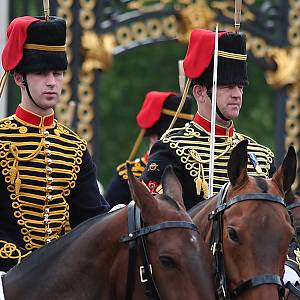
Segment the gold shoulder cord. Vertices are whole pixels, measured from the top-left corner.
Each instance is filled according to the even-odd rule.
[[[201,190],[203,190],[205,199],[206,198],[208,198],[208,193],[209,189],[208,188],[208,184],[205,179],[204,172],[203,164],[208,164],[210,159],[202,160],[200,154],[196,151],[193,148],[191,151],[190,149],[190,154],[194,160],[195,159],[199,164],[199,168],[198,175],[194,180],[196,187],[197,196],[201,194]],[[214,157],[214,159],[215,161],[223,156],[230,150],[231,146],[230,144],[229,144],[222,153],[221,153]],[[202,174],[202,178],[201,180],[201,176]]]

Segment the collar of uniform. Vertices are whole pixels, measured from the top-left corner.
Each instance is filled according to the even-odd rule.
[[[232,121],[231,124],[229,127],[224,127],[216,124],[215,127],[215,135],[218,136],[225,136],[232,137],[234,132],[234,125]],[[202,116],[197,112],[195,115],[195,116],[193,121],[200,126],[208,133],[210,133],[211,129],[211,122]]]
[[[17,108],[16,113],[16,117],[25,122],[31,125],[39,127],[44,126],[42,127],[47,127],[51,126],[54,122],[54,111],[52,114],[45,116],[40,116],[25,109],[20,105]]]

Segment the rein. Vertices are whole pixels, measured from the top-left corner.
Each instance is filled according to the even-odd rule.
[[[230,300],[230,294],[236,297],[238,296],[246,290],[252,288],[265,284],[273,284],[277,285],[279,294],[282,298],[284,295],[284,285],[282,280],[278,274],[267,274],[255,276],[244,282],[237,287],[233,291],[229,292],[225,270],[223,243],[223,214],[226,209],[240,202],[251,200],[258,200],[274,202],[282,205],[286,207],[284,199],[278,196],[264,193],[255,193],[240,195],[238,195],[225,202],[225,198],[229,187],[229,183],[226,183],[221,189],[218,195],[216,209],[209,214],[209,220],[212,220],[212,229],[213,231],[212,244],[211,248],[213,253],[215,266],[216,267],[218,284],[217,292],[220,300]]]
[[[138,244],[140,251],[142,260],[142,264],[139,268],[140,279],[145,287],[145,292],[149,299],[156,300],[160,300],[161,298],[153,277],[152,272],[153,271],[149,259],[148,251],[145,236],[149,234],[160,230],[174,228],[178,228],[191,229],[199,233],[196,225],[191,222],[185,221],[172,221],[162,222],[158,224],[143,227],[140,210],[136,205],[134,201],[131,201],[128,206],[128,233],[120,238],[121,242],[130,244],[129,245],[128,274],[127,279],[126,300],[132,299],[133,291],[133,284],[135,280],[136,260],[137,250]]]

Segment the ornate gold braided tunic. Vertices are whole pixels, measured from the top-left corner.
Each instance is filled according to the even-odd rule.
[[[184,128],[174,128],[165,135],[152,147],[148,163],[142,175],[142,179],[147,185],[151,192],[155,194],[161,192],[161,186],[160,182],[164,170],[167,165],[172,165],[183,187],[183,196],[187,210],[202,200],[207,199],[208,193],[209,167],[210,147],[210,122],[198,114],[196,114],[193,122],[188,122]],[[232,150],[236,144],[245,139],[249,140],[248,149],[248,174],[254,176],[260,176],[267,178],[274,170],[273,160],[274,155],[270,149],[264,146],[259,144],[251,138],[235,131],[233,122],[229,128],[216,125],[216,135],[214,157],[214,174],[213,189],[214,193],[218,192],[222,185],[228,181],[227,174],[227,164]]]
[[[132,200],[131,195],[129,188],[128,181],[128,175],[127,171],[126,162],[121,164],[116,168],[117,173],[112,179],[105,195],[105,198],[110,205],[112,207],[118,204],[123,204],[127,205]],[[148,160],[148,152],[143,156],[145,157],[138,158],[133,161],[129,161],[130,166],[134,176],[137,178],[139,178],[144,170]]]
[[[91,217],[107,211],[109,207],[100,194],[97,185],[95,167],[87,150],[87,143],[68,128],[55,120],[53,115],[41,117],[30,112],[19,106],[15,114],[0,121],[0,174],[1,178],[0,189],[1,193],[0,210],[0,270],[6,271],[34,250],[41,247],[64,234],[66,225],[69,220],[72,227]]]

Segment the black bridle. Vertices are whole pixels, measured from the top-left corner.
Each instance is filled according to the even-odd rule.
[[[255,200],[270,201],[286,206],[284,199],[278,196],[264,193],[255,193],[240,195],[236,196],[225,202],[225,198],[228,190],[229,183],[223,186],[218,195],[216,209],[210,213],[209,218],[213,222],[212,227],[213,231],[212,244],[212,248],[217,275],[218,285],[217,293],[218,292],[219,299],[230,300],[230,296],[236,297],[248,289],[256,287],[265,284],[273,284],[277,285],[279,294],[282,298],[284,295],[284,285],[282,280],[278,274],[267,274],[255,276],[244,282],[232,291],[229,291],[225,272],[225,266],[223,252],[223,214],[226,209],[237,203],[244,201]]]
[[[142,265],[139,267],[140,271],[140,278],[145,287],[145,292],[149,299],[160,300],[160,296],[152,274],[152,267],[149,261],[148,251],[145,236],[149,234],[160,230],[174,228],[181,228],[190,229],[199,232],[197,226],[191,222],[185,221],[168,221],[149,226],[143,227],[140,210],[135,204],[135,202],[131,201],[128,206],[128,233],[120,238],[120,241],[129,244],[129,249],[128,270],[127,281],[126,300],[132,299],[134,278],[135,278],[136,264],[137,247],[139,244],[142,261]]]

